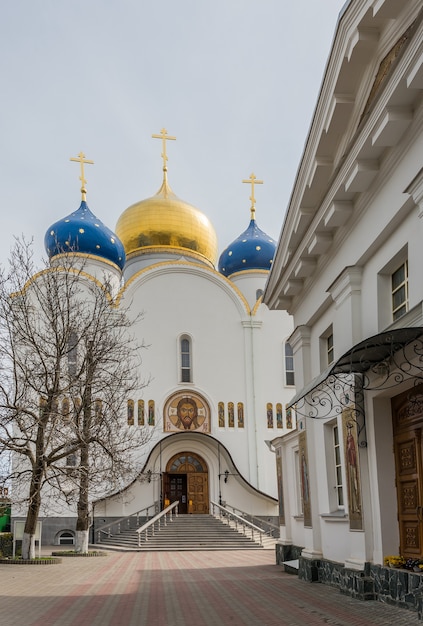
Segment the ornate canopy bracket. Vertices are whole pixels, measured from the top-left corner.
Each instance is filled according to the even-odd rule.
[[[369,391],[382,390],[396,387],[407,381],[412,381],[413,387],[423,383],[423,327],[411,327],[384,332],[357,344],[326,371],[324,376],[317,380],[315,385],[299,393],[290,403],[297,415],[317,419],[327,419],[336,417],[348,409],[351,418],[356,422],[359,446],[367,446],[365,432],[365,393]]]

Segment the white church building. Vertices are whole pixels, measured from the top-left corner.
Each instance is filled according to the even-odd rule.
[[[218,256],[218,244],[215,230],[206,215],[174,194],[168,181],[166,143],[169,137],[163,128],[160,137],[163,144],[163,181],[157,193],[132,205],[120,214],[114,234],[91,212],[84,198],[79,209],[61,219],[46,230],[45,247],[52,263],[68,249],[84,258],[84,280],[101,281],[105,275],[114,286],[113,301],[128,308],[135,320],[133,329],[136,339],[148,346],[142,353],[141,378],[150,380],[138,397],[129,397],[121,415],[125,427],[152,429],[152,439],[140,452],[140,477],[116,494],[109,494],[93,504],[95,528],[138,512],[151,515],[178,500],[180,514],[212,512],[211,502],[229,506],[241,513],[277,524],[279,515],[275,455],[269,441],[296,428],[284,406],[295,390],[292,354],[287,339],[294,329],[287,311],[271,311],[261,300],[277,243],[260,229],[255,218],[255,176],[251,174],[251,208],[246,203],[245,230]],[[43,517],[43,543],[57,544],[71,540],[75,525],[75,512],[64,508],[61,515]],[[83,168],[84,156],[81,152],[80,159]]]
[[[377,597],[422,612],[421,599],[422,583],[419,565],[423,563],[423,290],[423,8],[421,0],[349,0],[340,13],[316,107],[296,177],[271,272],[265,289],[264,300],[271,310],[287,311],[294,319],[294,331],[289,340],[294,354],[297,393],[288,402],[297,419],[298,430],[275,437],[282,496],[279,561],[296,560],[300,578],[339,586],[343,591],[364,599]],[[389,566],[389,556],[401,557],[409,569],[400,574]]]

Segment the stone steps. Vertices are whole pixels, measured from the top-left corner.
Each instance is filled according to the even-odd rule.
[[[153,535],[150,530],[147,541],[143,538],[140,546],[138,546],[138,535],[135,529],[126,530],[110,537],[104,537],[100,545],[112,549],[118,549],[144,551],[230,550],[263,549],[263,547],[270,547],[274,546],[274,540],[266,540],[260,546],[258,534],[252,541],[251,536],[246,536],[214,516],[210,515],[180,515],[167,523],[167,525]]]

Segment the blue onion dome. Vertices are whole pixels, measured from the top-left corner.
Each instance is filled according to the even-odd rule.
[[[265,270],[269,271],[271,267],[276,248],[276,241],[258,227],[252,210],[251,219],[248,228],[223,251],[219,259],[218,268],[220,273],[227,277],[239,272],[255,270]]]
[[[74,212],[53,224],[47,231],[44,242],[46,250],[50,260],[55,256],[69,252],[87,254],[104,259],[116,265],[122,270],[125,263],[125,253],[123,245],[117,236],[92,213],[84,198],[79,208]]]

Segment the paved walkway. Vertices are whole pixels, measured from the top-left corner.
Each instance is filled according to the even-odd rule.
[[[309,626],[320,625],[343,626],[409,626],[420,624],[417,614],[376,602],[363,602],[341,595],[338,590],[317,583],[311,584],[300,581],[294,576],[284,573],[274,562],[274,552],[270,550],[246,551],[126,553],[109,552],[106,557],[83,558],[64,558],[61,565],[0,565],[0,626],[285,626]]]

